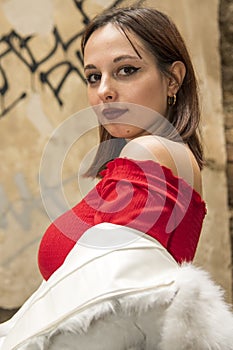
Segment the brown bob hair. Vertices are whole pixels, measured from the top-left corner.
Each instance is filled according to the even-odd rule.
[[[81,45],[82,53],[84,57],[85,45],[93,32],[109,23],[111,23],[124,33],[132,45],[134,47],[127,34],[132,32],[138,36],[146,49],[154,55],[158,69],[166,76],[171,77],[172,75],[169,69],[174,61],[182,61],[186,68],[186,74],[177,94],[176,104],[173,106],[168,106],[166,117],[176,130],[182,139],[184,143],[188,144],[194,155],[201,170],[203,166],[203,152],[198,129],[200,118],[200,112],[197,82],[191,60],[183,39],[175,25],[168,16],[153,8],[134,6],[131,7],[117,8],[105,11],[95,17],[88,25],[83,35]],[[94,161],[85,175],[95,177],[108,161],[118,156],[126,143],[125,139],[116,139],[106,147],[103,141],[114,139],[101,124],[99,128],[100,142]]]

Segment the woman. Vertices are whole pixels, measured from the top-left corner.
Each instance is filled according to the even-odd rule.
[[[205,213],[205,204],[201,198],[201,169],[203,165],[202,149],[197,131],[200,116],[195,75],[185,44],[175,26],[168,17],[155,9],[132,7],[107,11],[93,19],[85,31],[82,42],[84,69],[88,86],[88,98],[99,119],[100,127],[100,144],[95,158],[86,175],[101,178],[98,183],[79,204],[56,220],[47,230],[41,242],[39,253],[39,266],[45,281],[9,325],[11,329],[3,344],[2,349],[29,349],[31,345],[36,349],[142,349],[233,349],[232,329],[233,325],[232,315],[223,301],[221,293],[204,272],[197,270],[192,265],[182,266],[182,262],[192,262],[195,253]],[[36,321],[35,315],[42,315],[47,314]]]
[[[84,70],[88,85],[88,97],[100,121],[100,145],[94,161],[86,175],[96,176],[110,160],[118,158],[108,165],[107,172],[111,171],[108,167],[114,168],[110,182],[106,173],[96,189],[104,200],[96,205],[95,189],[72,210],[77,216],[74,220],[82,221],[74,224],[74,231],[70,232],[70,226],[66,232],[64,227],[58,227],[67,221],[70,213],[67,213],[49,228],[42,240],[39,253],[39,265],[43,276],[46,280],[63,262],[68,252],[87,228],[101,222],[108,222],[132,227],[145,232],[145,221],[149,220],[148,229],[150,235],[166,246],[175,259],[179,262],[192,260],[196,249],[205,212],[205,205],[201,198],[201,170],[203,163],[202,149],[197,133],[200,116],[195,75],[189,56],[182,39],[174,25],[166,16],[152,9],[132,8],[104,13],[92,21],[83,36],[82,47],[84,59]],[[113,201],[117,183],[122,175],[135,189],[131,203],[127,207],[123,206],[121,211],[117,206],[128,202],[131,187],[125,185],[123,190],[119,189],[122,198]],[[181,227],[172,227],[173,234],[167,235],[165,224],[167,225],[172,213],[183,218]],[[163,189],[169,185],[173,188],[173,193],[163,193],[162,203],[157,190],[158,182],[164,181]],[[152,188],[151,203],[145,203],[148,194],[145,190],[149,181]],[[178,197],[179,201],[186,202],[181,212],[177,212],[178,205],[173,209]],[[183,199],[179,190],[181,182],[184,187]],[[141,222],[140,212],[145,212],[146,218]],[[140,187],[134,182],[141,176]],[[142,164],[149,169],[142,170]],[[133,168],[136,173],[133,178],[132,174]],[[159,223],[156,219],[162,214]],[[155,162],[136,162],[152,160]],[[184,179],[177,179],[177,174]],[[195,219],[190,224],[190,217]],[[190,191],[189,183],[194,190]],[[124,158],[135,160],[131,162]],[[169,196],[174,196],[169,202]],[[189,235],[185,234],[188,228]],[[167,202],[163,203],[165,196]],[[113,208],[109,202],[111,199]]]

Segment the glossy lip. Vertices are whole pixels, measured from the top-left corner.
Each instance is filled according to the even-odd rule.
[[[129,109],[113,108],[105,108],[104,110],[103,108],[102,114],[106,119],[111,120],[115,119],[121,116],[127,112],[128,110]]]

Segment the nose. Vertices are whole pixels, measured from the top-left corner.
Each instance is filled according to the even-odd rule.
[[[98,95],[102,102],[115,102],[117,98],[117,92],[116,87],[114,84],[114,83],[111,78],[105,78],[102,76],[101,82],[98,89]]]

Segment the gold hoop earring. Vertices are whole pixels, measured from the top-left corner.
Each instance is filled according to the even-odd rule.
[[[172,107],[173,106],[176,104],[176,94],[172,95],[174,96],[168,96],[167,103],[168,101],[168,105]]]

